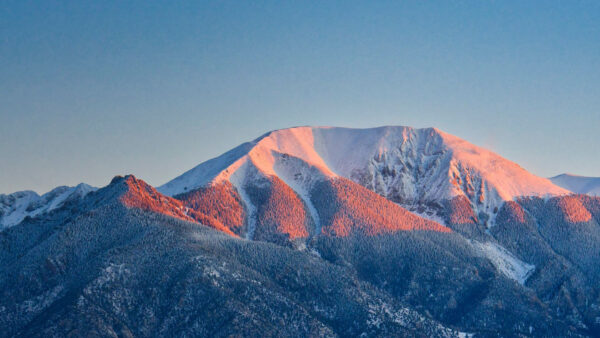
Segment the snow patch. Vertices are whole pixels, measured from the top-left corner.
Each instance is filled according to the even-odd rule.
[[[257,209],[252,202],[250,198],[247,194],[245,189],[245,185],[248,180],[248,176],[251,176],[250,171],[255,168],[250,168],[250,163],[244,163],[240,166],[240,170],[235,172],[230,178],[230,182],[234,185],[238,192],[246,209],[246,221],[247,229],[245,238],[250,240],[254,238],[253,237],[256,227],[256,221]]]
[[[534,270],[535,266],[524,262],[515,257],[515,256],[503,247],[497,244],[490,242],[480,243],[482,242],[473,241],[472,243],[485,257],[489,259],[498,270],[507,277],[516,281],[523,286],[527,279]]]
[[[246,239],[252,240],[253,238],[256,227],[256,217],[257,209],[253,204],[243,188],[238,187],[238,192],[243,202],[246,207],[247,217],[247,226]]]
[[[277,177],[279,178],[295,192],[305,204],[307,208],[314,225],[314,234],[317,235],[321,233],[321,223],[319,215],[310,198],[310,191],[315,181],[324,178],[316,167],[309,166],[301,159],[293,157],[288,154],[276,154],[277,159],[273,167]]]
[[[104,268],[101,275],[94,281],[93,286],[97,288],[102,287],[107,284],[118,280],[124,276],[130,275],[130,270],[126,267],[124,263],[120,264],[110,263],[110,265]]]

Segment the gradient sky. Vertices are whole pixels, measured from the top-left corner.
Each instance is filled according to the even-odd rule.
[[[550,176],[565,172],[600,177],[600,1],[315,1],[252,1],[177,1],[173,2],[131,1],[15,1],[0,2],[0,194],[27,189],[43,193],[58,185],[73,185],[83,181],[96,186],[106,185],[114,175],[132,173],[154,185],[160,185],[196,165],[269,130],[299,125],[324,125],[367,127],[386,125],[434,126],[494,151],[540,176]]]

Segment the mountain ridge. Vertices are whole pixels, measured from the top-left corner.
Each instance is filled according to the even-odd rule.
[[[533,175],[518,165],[492,152],[435,128],[417,128],[398,126],[385,126],[376,128],[296,127],[271,131],[250,142],[244,143],[220,156],[204,162],[172,180],[157,188],[162,193],[173,196],[202,187],[218,184],[225,181],[230,182],[243,196],[246,185],[266,177],[277,177],[294,190],[312,210],[308,193],[315,182],[340,177],[351,180],[384,197],[409,208],[415,204],[432,206],[428,212],[431,220],[443,217],[440,202],[462,196],[467,198],[475,216],[484,215],[488,226],[493,226],[496,212],[504,202],[527,196],[545,197],[565,195],[571,192],[553,184],[550,180]]]
[[[342,176],[348,178],[357,165],[362,165],[374,155],[382,155],[387,151],[405,144],[418,134],[425,135],[424,144],[418,144],[426,151],[429,144],[431,151],[450,150],[462,157],[457,160],[474,162],[472,158],[468,158],[467,153],[481,156],[493,161],[504,160],[503,164],[526,171],[515,163],[504,159],[496,154],[435,128],[416,128],[400,126],[387,126],[372,128],[313,127],[303,126],[270,131],[250,142],[246,142],[220,156],[205,162],[169,182],[158,187],[158,190],[168,195],[174,195],[182,192],[185,187],[178,183],[188,176],[195,176],[196,182],[190,182],[190,189],[229,178],[241,165],[238,161],[248,155],[253,164],[265,174],[276,174],[274,159],[270,158],[269,150],[297,157],[320,170],[322,174],[329,177]],[[513,190],[499,192],[501,197],[507,200],[516,196],[527,196],[546,192],[533,187],[530,191],[525,190],[519,195]],[[555,194],[566,193],[562,188],[553,186],[547,179],[528,174],[536,180],[536,184],[547,187],[548,193]],[[332,151],[354,149],[353,152],[338,151],[346,156],[341,160]],[[201,170],[205,171],[202,175],[190,175]],[[414,149],[401,149],[405,151]]]
[[[26,217],[33,217],[44,214],[60,207],[68,200],[81,199],[91,192],[98,189],[84,183],[81,183],[74,187],[60,186],[44,194],[40,195],[33,191],[28,190],[15,192],[10,194],[0,194],[0,230],[18,224]]]
[[[566,189],[574,193],[579,194],[587,194],[595,196],[600,196],[600,177],[593,177],[576,175],[568,173],[565,173],[549,178],[553,183]]]

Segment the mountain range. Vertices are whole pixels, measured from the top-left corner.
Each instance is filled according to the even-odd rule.
[[[299,127],[272,131],[203,163],[156,188],[131,175],[114,177],[108,185],[99,189],[82,184],[72,188],[59,187],[41,196],[29,191],[0,196],[0,313],[0,336],[54,336],[77,335],[118,336],[436,336],[600,336],[600,179],[563,175],[548,179],[535,176],[516,164],[492,152],[434,128],[390,127],[363,129],[324,127]]]

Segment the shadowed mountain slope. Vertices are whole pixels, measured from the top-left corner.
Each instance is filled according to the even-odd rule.
[[[0,300],[0,337],[41,337],[75,335],[120,336],[152,336],[156,335],[222,337],[233,335],[258,336],[391,336],[456,336],[455,332],[420,314],[373,286],[356,278],[350,269],[323,261],[313,254],[293,250],[267,243],[240,240],[196,223],[183,221],[180,204],[155,192],[141,181],[129,176],[115,178],[110,185],[86,197],[81,204],[62,208],[44,219],[31,218],[2,232],[0,240]]]

